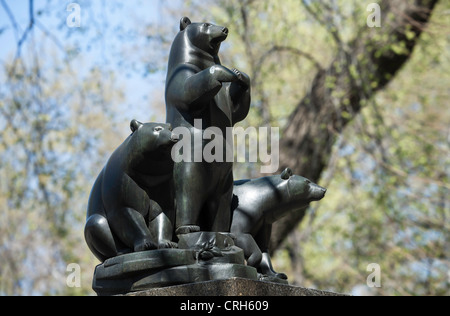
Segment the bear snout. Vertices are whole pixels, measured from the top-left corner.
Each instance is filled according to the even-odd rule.
[[[313,201],[318,201],[324,198],[327,191],[327,189],[320,186],[311,184],[310,191],[311,197]]]
[[[226,27],[224,27],[222,31],[224,33],[222,34],[228,35],[229,33],[229,29]]]
[[[172,133],[171,137],[171,141],[174,143],[177,143],[180,139],[179,135]]]

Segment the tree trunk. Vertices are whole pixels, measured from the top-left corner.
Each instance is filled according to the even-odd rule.
[[[337,55],[327,70],[318,70],[309,92],[299,104],[289,120],[280,143],[280,171],[289,166],[296,174],[304,176],[317,183],[328,164],[336,138],[358,114],[365,102],[371,99],[377,91],[383,89],[410,58],[421,34],[429,21],[432,12],[439,0],[385,0],[381,2],[382,28],[370,28],[366,26],[361,29],[358,36],[349,44],[342,43],[337,33],[333,36],[339,47]],[[289,215],[274,225],[271,243],[272,252],[278,248],[291,231],[295,229],[305,216],[306,210]]]

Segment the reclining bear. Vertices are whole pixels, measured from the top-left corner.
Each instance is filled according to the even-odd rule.
[[[232,207],[232,217],[231,232],[236,238],[236,246],[243,249],[248,265],[256,267],[261,274],[267,276],[287,280],[287,275],[275,272],[273,269],[268,249],[270,240],[273,223],[292,212],[300,210],[306,207],[313,201],[320,201],[325,195],[326,189],[319,186],[307,179],[293,174],[292,170],[288,168],[280,175],[273,176],[252,180],[248,180],[236,181],[234,187],[234,195]]]

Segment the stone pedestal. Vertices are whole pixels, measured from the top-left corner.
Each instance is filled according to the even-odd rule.
[[[126,296],[207,296],[245,296],[256,297],[279,296],[287,297],[298,296],[347,296],[340,294],[286,285],[273,283],[257,281],[246,279],[235,278],[235,279],[213,281],[175,286],[163,288],[158,288],[132,293],[126,294]]]
[[[179,236],[179,249],[162,249],[128,254],[109,259],[97,267],[94,274],[93,287],[97,294],[102,296],[111,295],[150,296],[334,296],[338,294],[295,287],[287,285],[285,280],[275,280],[279,283],[265,282],[268,278],[258,274],[256,269],[246,265],[243,250],[235,246],[231,235],[224,233],[200,232]]]
[[[225,280],[233,278],[240,278],[252,280],[258,280],[258,274],[255,268],[245,265],[243,250],[235,246],[232,238],[227,234],[204,232],[200,232],[179,236],[179,249],[162,249],[128,254],[109,259],[102,264],[96,267],[93,282],[93,289],[99,295],[115,295],[171,286],[218,280]]]

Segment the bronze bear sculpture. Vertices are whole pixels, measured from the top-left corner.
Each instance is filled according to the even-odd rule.
[[[201,146],[200,151],[207,145],[205,141],[195,144],[194,135],[203,135],[205,129],[212,127],[219,129],[226,136],[226,129],[245,119],[248,114],[250,106],[250,78],[245,74],[235,69],[231,70],[222,65],[218,55],[221,44],[228,36],[228,29],[208,23],[193,23],[185,16],[180,22],[180,31],[174,40],[169,57],[165,96],[166,102],[167,122],[173,126],[174,130],[180,126],[189,129],[193,144],[192,148],[193,152],[199,149],[194,146]],[[233,180],[233,162],[225,159],[221,162],[215,161],[207,164],[202,157],[201,161],[183,161],[175,163],[174,172],[175,185],[176,209],[176,231],[177,235],[200,231],[225,231],[229,229],[231,219],[229,209],[232,200]],[[195,120],[201,121],[202,127],[196,126]]]
[[[92,287],[102,294],[122,293],[145,286],[152,287],[237,277],[287,283],[287,275],[274,271],[268,249],[273,223],[291,212],[295,212],[324,197],[327,190],[295,174],[288,168],[282,174],[253,180],[233,181],[233,166],[229,144],[224,138],[224,160],[197,159],[196,152],[209,148],[207,132],[213,129],[220,131],[214,137],[226,136],[235,124],[245,119],[249,113],[251,84],[249,76],[236,69],[228,69],[221,64],[218,54],[222,42],[228,37],[228,29],[208,23],[193,23],[186,16],[180,20],[180,30],[173,43],[169,58],[165,92],[167,123],[143,123],[133,120],[130,125],[132,133],[114,152],[95,182],[89,199],[85,229],[85,239],[92,252],[103,264],[97,266]],[[191,160],[176,160],[177,147],[186,141],[190,144]],[[181,128],[188,133],[177,133]]]
[[[235,182],[234,189],[234,197],[232,207],[232,217],[231,232],[236,238],[236,246],[243,249],[248,264],[257,268],[262,275],[287,280],[287,275],[275,272],[272,266],[271,259],[269,253],[269,245],[272,229],[272,224],[289,213],[297,211],[308,206],[311,202],[320,200],[325,197],[326,189],[321,187],[307,179],[300,176],[294,175],[291,169],[287,168],[282,174],[253,180],[244,180]]]
[[[101,261],[126,253],[162,248],[177,247],[172,243],[174,214],[174,199],[170,189],[172,185],[173,163],[171,157],[171,149],[178,140],[169,124],[149,123],[143,124],[133,119],[130,126],[133,133],[115,151],[98,177],[91,192],[88,204],[87,217],[85,228],[85,238],[89,247],[96,257]]]

